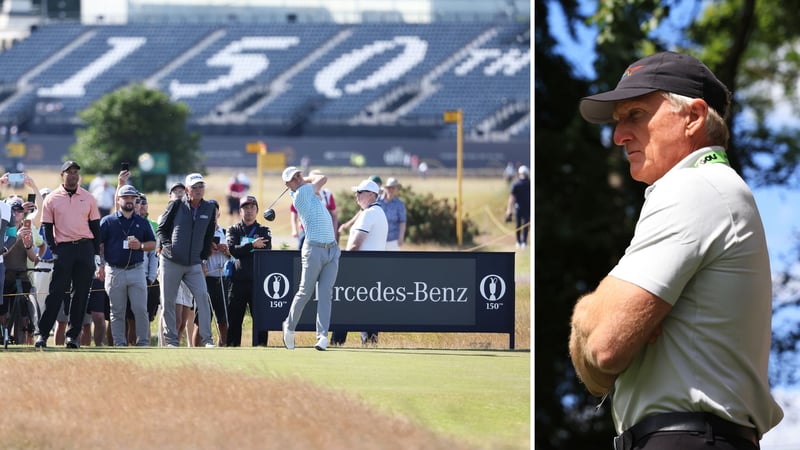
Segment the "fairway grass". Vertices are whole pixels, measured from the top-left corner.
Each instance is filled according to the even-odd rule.
[[[530,447],[530,352],[524,351],[372,349],[332,349],[323,353],[307,347],[291,351],[279,348],[197,349],[87,348],[76,352],[53,348],[40,353],[27,346],[10,349],[0,356],[0,372],[5,380],[21,380],[4,403],[8,412],[0,422],[7,438],[10,430],[18,430],[10,441],[22,447],[92,448],[92,441],[78,433],[57,434],[61,426],[78,425],[69,421],[73,415],[83,429],[112,427],[102,434],[106,448],[142,448],[159,441],[162,448],[215,448],[226,437],[198,429],[189,434],[179,430],[174,445],[158,440],[131,441],[135,435],[110,430],[140,426],[127,422],[149,410],[154,431],[173,420],[188,426],[230,428],[229,448],[278,448],[272,445],[285,439],[276,429],[267,434],[277,440],[256,445],[258,437],[266,431],[252,427],[253,419],[268,429],[267,423],[297,418],[300,422],[287,436],[290,448],[446,448],[522,449]],[[62,440],[42,440],[32,437],[38,417]],[[364,434],[358,441],[320,436],[317,428],[345,427],[337,431],[344,436]],[[237,392],[237,386],[261,386],[256,390]],[[263,414],[263,418],[251,418],[252,414]],[[114,442],[121,435],[126,440]]]

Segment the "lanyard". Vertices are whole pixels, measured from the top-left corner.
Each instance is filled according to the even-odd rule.
[[[721,163],[729,165],[729,161],[726,154],[724,150],[711,150],[711,151],[701,154],[692,166],[694,169],[703,165]]]
[[[253,224],[252,224],[250,229],[247,235],[249,238],[253,238],[258,227],[258,225],[259,224],[255,223]]]

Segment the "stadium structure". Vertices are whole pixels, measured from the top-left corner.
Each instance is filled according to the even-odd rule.
[[[465,168],[502,168],[509,162],[530,164],[530,3],[522,0],[393,0],[387,1],[295,0],[203,1],[199,0],[3,1],[0,20],[0,131],[5,142],[24,142],[27,150],[22,162],[27,165],[56,165],[74,142],[74,130],[82,125],[77,113],[106,94],[136,82],[167,93],[172,100],[186,103],[191,112],[189,128],[199,132],[206,165],[245,166],[254,164],[245,149],[247,142],[264,141],[272,152],[285,152],[289,163],[297,163],[303,156],[320,165],[346,165],[359,153],[367,166],[407,166],[414,156],[434,167],[455,167],[456,126],[443,120],[443,112],[461,109],[463,116]]]

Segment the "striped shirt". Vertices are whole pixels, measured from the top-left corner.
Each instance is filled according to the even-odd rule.
[[[333,243],[335,240],[332,221],[330,213],[314,193],[313,185],[308,183],[299,187],[296,191],[292,192],[293,203],[297,211],[306,232],[306,239],[318,243],[324,244]]]

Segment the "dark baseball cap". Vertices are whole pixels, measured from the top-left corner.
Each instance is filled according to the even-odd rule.
[[[241,198],[240,201],[240,207],[242,207],[248,204],[255,204],[257,208],[259,206],[255,197],[251,195],[247,195],[247,196]]]
[[[11,207],[12,211],[18,211],[16,212],[24,211],[22,199],[17,197],[13,197],[9,203]]]
[[[614,121],[613,112],[617,102],[638,97],[658,91],[665,91],[692,98],[701,98],[722,117],[726,115],[730,98],[730,93],[726,86],[716,78],[709,68],[693,56],[672,52],[661,52],[636,61],[626,69],[614,90],[586,97],[581,100],[579,110],[584,119],[592,123],[606,123]]]
[[[138,192],[133,185],[125,185],[121,186],[117,191],[117,197],[130,196],[139,197],[139,193]]]
[[[67,161],[62,164],[61,169],[61,173],[62,173],[68,170],[73,167],[77,168],[79,170],[82,168],[74,161]]]
[[[185,186],[183,182],[177,181],[178,182],[173,182],[170,186],[168,193],[172,193],[175,189],[180,188],[185,190]]]

